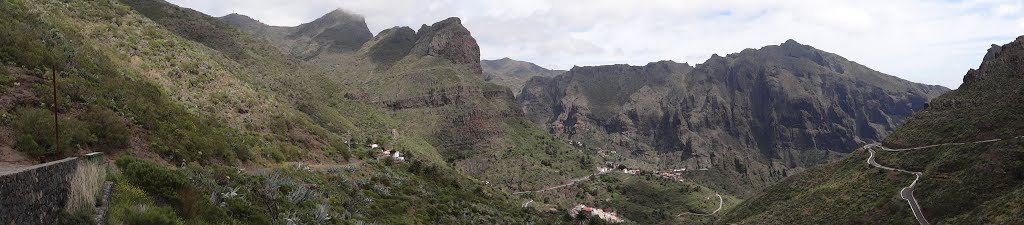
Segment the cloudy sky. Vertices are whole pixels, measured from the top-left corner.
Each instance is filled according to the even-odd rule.
[[[364,16],[373,33],[395,26],[410,26],[414,28],[454,16],[460,17],[480,43],[483,59],[509,58],[533,62],[549,68],[567,69],[575,65],[629,64],[642,65],[652,61],[669,60],[699,64],[715,53],[722,55],[761,46],[778,44],[790,39],[838,54],[877,70],[913,81],[957,88],[967,69],[976,68],[990,44],[1005,44],[1024,33],[1024,0],[883,0],[805,1],[768,0],[760,1],[722,0],[695,1],[679,0],[625,1],[619,0],[355,0],[168,0],[173,3],[215,16],[237,13],[244,14],[271,25],[292,26],[313,20],[338,7]]]

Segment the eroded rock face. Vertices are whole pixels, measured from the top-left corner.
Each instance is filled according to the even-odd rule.
[[[641,66],[617,65],[575,68],[554,78],[535,77],[527,83],[518,99],[531,121],[549,127],[551,132],[562,138],[586,142],[588,146],[609,150],[614,150],[627,157],[641,159],[661,167],[711,168],[714,178],[732,179],[736,186],[726,187],[744,193],[770,183],[796,171],[850,151],[866,143],[877,142],[915,111],[922,109],[926,101],[949,89],[913,83],[883,74],[835,55],[790,40],[780,45],[746,50],[723,57],[716,55],[696,67],[670,62],[659,62]]]
[[[480,64],[480,49],[476,41],[471,35],[470,31],[463,26],[459,18],[452,17],[429,26],[423,25],[417,32],[418,40],[411,53],[420,56],[431,56],[440,57],[448,60],[455,64],[460,64],[469,65],[473,72],[482,76],[482,70]]]
[[[394,27],[381,32],[367,43],[362,52],[368,56],[376,63],[385,63],[383,64],[393,63],[407,56],[415,45],[417,40],[416,32],[408,27]]]

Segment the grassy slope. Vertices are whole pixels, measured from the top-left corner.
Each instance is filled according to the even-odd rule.
[[[267,91],[274,87],[265,83],[253,84],[245,80],[258,75],[244,75],[248,69],[238,62],[201,44],[179,37],[122,5],[105,1],[72,1],[64,3],[53,1],[7,1],[2,4],[3,30],[15,31],[2,36],[4,60],[16,67],[45,71],[55,64],[60,65],[63,97],[68,112],[88,111],[91,105],[114,111],[135,129],[133,135],[149,145],[143,148],[161,153],[162,158],[174,162],[183,161],[214,164],[252,160],[301,160],[303,153],[324,154],[336,150],[325,142],[341,136],[317,125],[307,116],[293,109],[289,100],[276,100],[288,95]],[[498,194],[480,195],[483,186],[439,162],[436,150],[419,137],[412,136],[395,140],[394,145],[412,154],[415,162],[394,167],[376,166],[366,176],[387,176],[390,169],[418,172],[399,172],[396,176],[417,180],[417,185],[405,186],[418,191],[398,191],[390,196],[369,196],[374,200],[414,198],[408,204],[366,204],[364,212],[373,213],[360,220],[401,224],[404,211],[417,206],[423,206],[421,222],[467,221],[517,223],[533,218],[513,209],[517,206]],[[247,223],[244,215],[236,215],[234,209],[209,209],[201,214],[193,212],[191,207],[205,207],[202,200],[188,204],[176,204],[147,191],[149,197],[125,194],[130,201],[122,201],[120,207],[135,208],[138,204],[170,207],[175,213],[164,217],[180,217],[189,223],[212,222],[204,214],[215,216],[225,210],[233,217],[223,219],[228,223]],[[261,206],[244,210],[268,211],[273,221],[282,221],[287,210],[311,210],[310,205],[279,207],[248,202],[241,204]],[[356,118],[377,117],[376,122],[352,122],[352,127],[392,123],[388,116],[373,108],[348,105],[350,114],[365,112],[372,115]],[[192,183],[177,189],[182,198],[189,198],[188,189],[205,193],[225,191],[221,187]],[[55,32],[63,36],[53,46],[43,46],[36,40],[48,40]],[[52,59],[73,51],[73,64],[61,64]],[[348,130],[354,136],[377,140],[380,135]],[[142,211],[113,218],[125,220],[147,214]],[[422,174],[421,169],[406,169],[414,165],[433,170],[435,174]],[[330,174],[318,174],[309,179],[330,179]],[[36,95],[47,93],[43,85],[37,84]],[[336,205],[331,212],[344,213],[345,206]],[[458,213],[445,210],[457,208],[474,210]],[[190,180],[210,179],[211,173]],[[145,185],[129,181],[119,181],[120,184]],[[356,154],[369,155],[369,149],[362,149]],[[254,188],[256,184],[238,184],[245,188]],[[125,174],[123,180],[141,175]],[[218,167],[198,166],[205,171]],[[371,186],[354,190],[367,192]],[[240,113],[239,107],[243,107],[250,113]],[[280,190],[286,195],[295,190]],[[86,123],[96,122],[82,116]],[[342,193],[327,189],[328,194]],[[448,216],[474,217],[456,219]],[[32,107],[21,104],[15,108]],[[285,201],[280,198],[266,201]],[[31,75],[41,77],[41,72]]]
[[[327,163],[341,161],[339,151],[351,151],[358,160],[366,160],[370,150],[340,148],[332,144],[351,136],[359,144],[377,142],[406,152],[416,162],[394,166],[372,164],[363,173],[339,176],[333,173],[287,173],[288,179],[304,179],[303,186],[331,186],[324,180],[366,178],[374,184],[401,190],[387,195],[373,185],[344,190],[329,187],[320,191],[333,196],[316,199],[328,205],[335,218],[388,223],[410,223],[405,213],[417,207],[417,221],[440,223],[475,221],[482,223],[521,223],[529,220],[552,224],[554,216],[514,211],[519,201],[485,186],[447,165],[451,154],[440,154],[430,125],[421,124],[446,116],[445,111],[459,111],[458,107],[387,113],[373,105],[344,100],[345,90],[360,90],[383,95],[393,93],[393,85],[423,85],[409,76],[429,74],[440,83],[502,89],[435,59],[412,61],[374,75],[377,70],[359,59],[339,61],[341,74],[310,69],[281,55],[264,43],[237,32],[219,30],[199,34],[183,27],[221,28],[215,22],[192,11],[145,4],[132,7],[112,2],[72,1],[59,4],[55,1],[16,1],[3,2],[3,30],[15,31],[2,36],[4,61],[18,69],[48,71],[63,52],[74,52],[74,64],[61,65],[62,98],[68,115],[87,124],[104,124],[85,116],[94,110],[111,111],[132,130],[130,139],[143,145],[108,149],[89,143],[85,147],[110,153],[139,155],[166,163],[195,162],[188,168],[170,170],[189,174],[191,183],[176,190],[184,198],[194,197],[189,204],[170,202],[148,191],[131,187],[144,185],[128,180],[139,175],[118,175],[120,191],[116,194],[114,224],[141,218],[157,217],[186,223],[260,223],[294,217],[309,222],[316,203],[287,204],[285,198],[253,194],[266,177],[237,174],[239,182],[215,170],[230,170],[211,164],[255,162],[269,166],[274,161],[313,161]],[[503,151],[472,155],[470,163],[492,167],[479,177],[496,183],[503,190],[535,189],[585,174],[599,162],[552,138],[518,117],[496,124],[505,135],[486,147]],[[218,209],[207,207],[215,202],[194,199],[196,193],[222,192],[237,186],[250,199],[239,202],[224,200],[226,204],[262,206]],[[475,106],[487,108],[517,108],[513,102],[476,101]],[[64,36],[56,45],[44,46],[34,40],[46,40],[54,29]],[[415,185],[394,185],[387,179],[373,180],[372,176],[396,176]],[[31,84],[37,97],[48,93],[44,84]],[[399,139],[391,137],[390,132],[394,127],[402,131]],[[356,197],[380,203],[352,203]],[[130,211],[141,206],[154,207],[153,211]],[[294,193],[294,189],[280,189],[281,196]],[[560,209],[575,201],[564,199]],[[43,77],[43,72],[32,72],[30,76]],[[472,209],[467,212],[454,212],[449,209]],[[434,173],[426,174],[423,168],[434,168]],[[417,161],[421,169],[411,169]],[[89,130],[94,135],[103,132]],[[148,2],[125,1],[136,4]]]

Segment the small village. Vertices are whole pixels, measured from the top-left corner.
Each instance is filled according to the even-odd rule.
[[[590,207],[582,204],[578,204],[571,208],[568,212],[570,216],[576,216],[580,214],[580,213],[584,213],[591,218],[595,217],[611,223],[618,223],[624,221],[614,212],[608,212],[602,209]]]
[[[377,144],[371,144],[367,146],[371,148],[372,149],[379,149],[375,157],[378,160],[390,158],[397,162],[403,162],[405,161],[405,157],[401,156],[401,152],[395,149],[388,150],[384,148]]]

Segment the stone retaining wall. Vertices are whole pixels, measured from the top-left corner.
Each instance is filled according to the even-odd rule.
[[[0,225],[45,224],[55,224],[67,202],[70,191],[71,181],[78,166],[79,158],[69,158],[61,160],[22,168],[10,171],[0,172]]]

